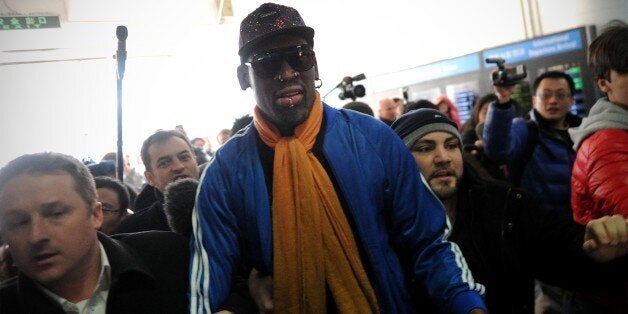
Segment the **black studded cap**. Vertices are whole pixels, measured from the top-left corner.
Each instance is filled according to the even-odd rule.
[[[240,27],[239,50],[238,52],[241,58],[246,58],[251,51],[254,45],[272,36],[283,34],[294,34],[302,36],[313,48],[313,42],[314,30],[306,25],[297,10],[293,8],[273,3],[264,3],[242,20]]]

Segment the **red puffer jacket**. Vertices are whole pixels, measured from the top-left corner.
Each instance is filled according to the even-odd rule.
[[[628,130],[614,129],[603,129],[586,138],[578,150],[572,173],[571,188],[571,200],[574,220],[584,225],[591,220],[607,215],[621,214],[628,219]]]

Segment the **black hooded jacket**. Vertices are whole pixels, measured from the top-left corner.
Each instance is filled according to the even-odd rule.
[[[469,164],[465,163],[465,171],[459,187],[457,205],[456,219],[449,239],[459,245],[476,281],[486,285],[486,304],[491,313],[534,313],[534,278],[540,279],[545,282],[571,290],[585,291],[607,284],[620,283],[627,278],[628,260],[625,256],[610,263],[597,263],[586,256],[582,249],[585,227],[567,219],[560,217],[553,211],[541,209],[533,198],[525,192],[500,181],[483,178]]]

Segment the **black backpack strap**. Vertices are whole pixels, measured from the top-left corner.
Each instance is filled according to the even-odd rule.
[[[513,182],[517,183],[518,185],[522,175],[528,164],[532,159],[533,154],[537,146],[548,156],[552,159],[556,158],[555,154],[547,145],[547,144],[540,140],[540,132],[539,125],[534,121],[530,120],[526,120],[526,124],[528,133],[525,146],[523,151],[521,163],[519,164],[517,169],[513,172],[511,168],[509,174]]]
[[[527,135],[526,145],[524,149],[523,158],[523,162],[521,168],[523,169],[527,163],[531,160],[534,150],[536,146],[539,141],[539,131],[538,126],[535,122],[531,120],[527,120],[526,123],[528,131],[528,137]]]
[[[534,121],[530,120],[526,120],[526,124],[528,132],[524,149],[522,155],[521,162],[517,164],[514,168],[509,166],[505,175],[510,178],[511,182],[516,183],[514,184],[519,185],[523,173],[528,163],[532,158],[534,151],[536,147],[539,142],[539,130],[538,126]]]

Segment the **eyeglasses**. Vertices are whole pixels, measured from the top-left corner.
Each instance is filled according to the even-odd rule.
[[[556,92],[555,93],[551,91],[544,91],[541,93],[536,95],[539,97],[544,100],[548,100],[555,96],[557,100],[561,101],[571,97],[571,93],[564,91],[560,90]]]
[[[113,215],[118,213],[121,212],[122,209],[114,209],[107,207],[109,206],[103,205],[102,208],[103,214],[106,215]]]
[[[296,71],[303,72],[310,70],[314,65],[314,53],[311,47],[307,44],[304,44],[291,47],[269,50],[256,54],[251,57],[250,61],[244,64],[250,64],[258,77],[263,78],[273,78],[280,70],[284,60]]]

